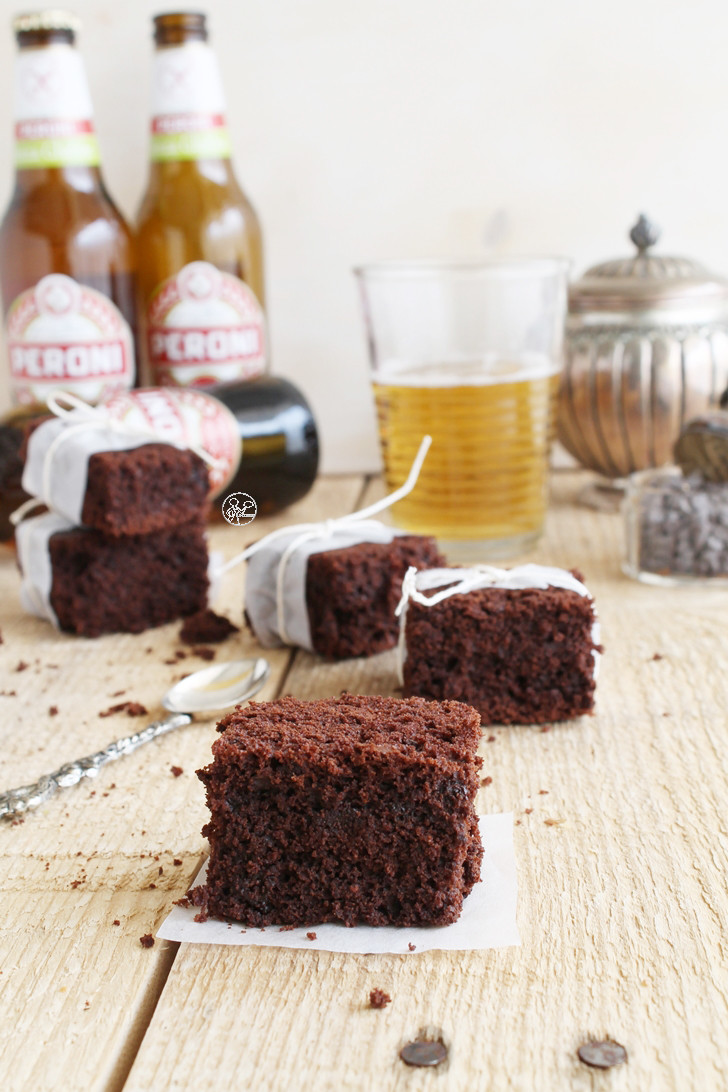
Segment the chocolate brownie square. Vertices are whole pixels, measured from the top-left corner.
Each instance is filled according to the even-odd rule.
[[[208,582],[208,558],[204,523],[199,520],[141,536],[112,536],[93,529],[75,528],[50,535],[48,546],[52,569],[51,604],[62,630],[89,637],[116,632],[137,633],[202,610],[207,604]]]
[[[212,845],[206,883],[189,894],[192,902],[211,914],[235,919],[248,926],[309,925],[337,920],[348,925],[445,925],[458,919],[464,899],[479,879],[483,852],[473,803],[478,786],[480,728],[478,712],[462,704],[344,695],[340,698],[308,702],[289,698],[239,708],[220,721],[211,764],[197,773],[205,785],[211,818],[203,830]]]
[[[129,450],[99,452],[91,455],[88,462],[87,483],[81,518],[83,524],[112,535],[132,535],[149,533],[185,523],[198,518],[206,503],[209,487],[208,467],[195,452],[163,443],[149,443]]]
[[[409,535],[396,537],[388,544],[369,542],[313,554],[309,557],[306,579],[306,599],[312,643],[315,651],[325,658],[338,659],[375,654],[396,646],[400,626],[394,612],[401,596],[402,579],[410,565],[420,569],[434,568],[446,564],[433,538]]]
[[[595,677],[595,617],[592,599],[576,591],[553,587],[512,590],[491,586],[451,596],[430,607],[413,601],[408,602],[405,628],[406,656],[403,668],[404,693],[429,699],[465,701],[480,711],[483,724],[525,724],[564,720],[591,712],[594,703]]]

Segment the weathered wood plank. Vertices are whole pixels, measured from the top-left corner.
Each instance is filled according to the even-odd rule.
[[[142,949],[138,937],[155,930],[174,900],[183,893],[201,858],[204,794],[193,771],[208,760],[216,718],[208,718],[157,740],[102,771],[98,778],[61,794],[17,827],[0,823],[0,970],[0,1067],[3,1089],[26,1092],[31,1089],[115,1092],[122,1085],[169,968],[175,947],[159,942],[150,950]],[[22,615],[18,603],[18,576],[12,556],[0,561],[0,622],[4,642],[0,650],[0,738],[0,789],[23,785],[69,760],[91,752],[163,714],[159,699],[174,680],[206,663],[192,654],[174,664],[179,622],[139,635],[86,640],[59,635],[45,622]],[[248,542],[289,521],[318,519],[350,511],[362,489],[360,476],[320,480],[309,497],[280,516],[255,522],[242,530],[216,525],[211,532],[211,547],[231,557]],[[243,566],[226,575],[216,607],[242,625]],[[260,654],[260,649],[244,628],[217,650],[218,661]],[[276,696],[291,658],[288,649],[267,653],[274,671],[260,699]],[[150,711],[147,718],[99,717],[98,713],[123,700],[139,701]],[[182,767],[183,773],[175,778],[170,767]]]
[[[426,1089],[537,1092],[586,1092],[590,1089],[722,1092],[728,1083],[728,981],[724,953],[728,843],[725,820],[728,687],[728,592],[715,590],[661,590],[632,584],[619,574],[620,519],[572,507],[578,475],[558,475],[547,535],[533,559],[584,570],[598,602],[605,646],[596,715],[544,731],[530,727],[492,730],[481,747],[492,783],[478,794],[481,811],[515,811],[522,948],[487,952],[368,957],[269,949],[182,946],[124,1091],[243,1088],[253,1092]],[[341,691],[390,692],[396,687],[392,656],[331,666],[299,653],[284,688],[307,698]],[[447,1065],[434,1072],[409,1070],[398,1060],[398,1048],[425,1027],[440,1030],[451,1051]],[[611,1036],[630,1052],[627,1066],[603,1075],[587,1070],[575,1057],[576,1047],[587,1038]],[[368,991],[376,985],[390,992],[394,1002],[381,1013],[366,1008]]]

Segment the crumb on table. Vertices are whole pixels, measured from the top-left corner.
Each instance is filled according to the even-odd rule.
[[[151,948],[155,942],[154,938],[150,932],[146,934],[141,936],[140,939],[140,943],[143,948]]]
[[[391,1003],[391,998],[389,994],[377,988],[370,991],[369,1000],[370,1007],[374,1009],[381,1009],[385,1008],[387,1004]]]

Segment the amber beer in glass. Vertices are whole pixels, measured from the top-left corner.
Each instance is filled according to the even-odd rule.
[[[149,379],[161,385],[202,386],[260,375],[265,367],[264,291],[261,233],[256,213],[237,182],[231,162],[224,93],[215,54],[209,46],[205,15],[196,13],[168,13],[154,18],[156,48],[153,69],[149,183],[138,218],[141,301]]]
[[[133,385],[135,376],[134,329],[135,321],[134,248],[130,231],[102,182],[91,100],[82,58],[74,46],[79,20],[67,13],[55,9],[19,17],[13,22],[19,48],[16,64],[15,93],[15,189],[0,229],[0,276],[12,399],[17,407],[42,407],[50,389],[64,388],[93,403]]]
[[[381,443],[388,487],[393,489],[403,484],[423,436],[430,433],[433,441],[415,490],[391,510],[396,523],[406,530],[435,535],[454,559],[475,561],[512,557],[529,551],[542,532],[547,502],[548,456],[553,433],[566,302],[566,262],[557,258],[483,263],[391,263],[358,268],[370,350]]]

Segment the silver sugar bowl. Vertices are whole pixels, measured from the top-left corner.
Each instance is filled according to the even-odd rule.
[[[728,382],[728,281],[688,259],[652,254],[660,232],[642,215],[629,234],[637,249],[636,256],[595,265],[570,287],[565,344],[565,363],[559,395],[557,430],[559,440],[582,465],[612,479],[671,462],[674,444],[687,421],[716,405]]]

